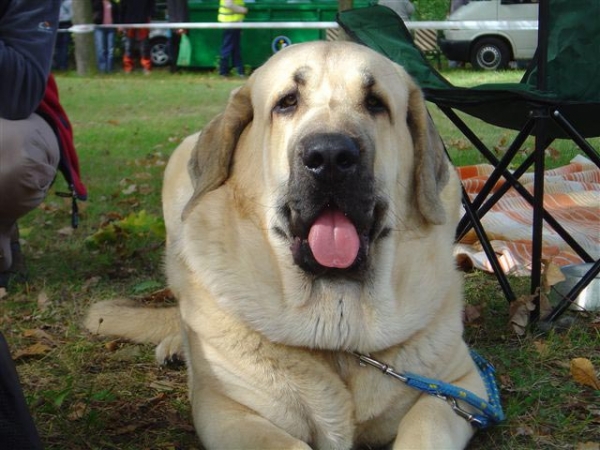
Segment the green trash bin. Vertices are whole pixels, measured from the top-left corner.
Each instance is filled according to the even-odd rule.
[[[247,1],[246,5],[249,11],[244,22],[334,22],[338,7],[338,0],[256,0],[252,2]],[[313,29],[277,29],[265,28],[257,29],[251,28],[242,30],[242,57],[244,65],[253,68],[260,66],[274,53],[287,45],[314,40],[327,39],[327,30]],[[220,49],[223,29],[190,29],[189,35],[192,46],[191,66],[202,68],[214,68],[218,67]],[[219,0],[189,0],[190,22],[216,22]],[[354,7],[368,6],[370,0],[354,0]]]

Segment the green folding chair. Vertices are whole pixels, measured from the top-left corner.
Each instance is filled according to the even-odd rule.
[[[531,293],[538,295],[542,280],[542,230],[544,221],[554,229],[582,260],[593,264],[588,272],[543,320],[552,321],[560,316],[600,271],[600,259],[589,254],[543,207],[545,151],[555,139],[572,139],[596,166],[600,167],[600,153],[585,139],[600,136],[600,59],[600,1],[580,2],[569,0],[541,0],[539,4],[538,47],[534,60],[519,83],[507,84],[485,84],[470,88],[456,87],[435,70],[414,44],[412,36],[401,19],[390,9],[379,5],[340,12],[337,17],[338,23],[352,39],[377,51],[403,66],[420,85],[427,100],[438,106],[443,112],[494,167],[494,171],[479,194],[471,201],[463,189],[463,203],[466,212],[457,229],[457,239],[462,238],[471,228],[475,231],[504,293],[509,302],[517,298],[509,281],[501,268],[496,255],[481,224],[481,218],[512,186],[533,207]],[[460,111],[493,125],[519,131],[501,159],[483,143],[455,112]],[[517,169],[511,172],[507,169],[529,135],[534,136],[535,146]],[[533,166],[534,177],[533,195],[529,193],[517,179]],[[539,296],[531,320],[539,320]],[[490,196],[492,189],[500,179],[503,186]]]

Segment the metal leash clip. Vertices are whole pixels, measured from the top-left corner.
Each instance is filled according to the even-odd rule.
[[[378,369],[385,374],[393,377],[405,383],[408,382],[408,378],[396,372],[395,372],[394,368],[386,364],[384,364],[370,357],[371,356],[355,353],[352,354],[357,357],[361,366],[369,365]]]
[[[464,419],[472,425],[478,427],[482,427],[485,425],[482,421],[472,414],[466,411],[460,407],[457,401],[454,397],[450,397],[440,394],[435,395],[441,399],[447,402],[456,414]]]

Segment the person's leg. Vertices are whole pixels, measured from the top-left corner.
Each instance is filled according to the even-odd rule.
[[[134,29],[126,29],[125,32],[124,44],[123,53],[123,69],[125,73],[129,73],[133,70],[134,64],[132,55],[135,39],[136,34]]]
[[[0,332],[0,440],[2,448],[16,450],[39,450],[43,448],[34,422],[28,409],[16,369],[4,337]]]
[[[100,28],[96,28],[94,31],[94,38],[96,54],[97,67],[100,73],[106,72],[106,51],[104,35],[104,30]]]
[[[233,48],[233,41],[234,35],[231,29],[225,29],[223,32],[222,46],[220,52],[220,61],[219,74],[223,76],[227,76],[230,70],[229,61],[232,54]]]
[[[244,69],[242,60],[241,47],[241,29],[232,30],[232,63],[238,74],[238,75],[244,76]]]
[[[181,36],[176,30],[172,30],[169,45],[170,70],[173,73],[177,71],[177,62],[179,51],[180,44],[181,40]]]
[[[55,177],[60,155],[58,143],[55,133],[45,120],[35,113],[27,119],[16,121],[0,119],[0,273],[10,269],[12,262],[12,255],[10,247],[11,237],[17,220],[38,206],[44,199]]]
[[[138,38],[140,42],[140,56],[141,64],[145,74],[149,74],[152,68],[151,57],[150,51],[151,52],[149,37],[149,29],[138,29]]]
[[[106,58],[106,72],[109,73],[113,71],[114,63],[114,57],[115,35],[116,33],[114,28],[110,28],[105,30],[104,34],[105,38]]]

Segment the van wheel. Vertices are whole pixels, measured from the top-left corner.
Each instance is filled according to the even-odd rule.
[[[495,38],[485,38],[476,42],[471,53],[471,63],[475,69],[491,70],[504,69],[508,68],[510,53],[508,47],[502,40]]]
[[[161,67],[166,66],[169,62],[170,58],[169,53],[169,43],[167,38],[163,37],[157,37],[150,40],[150,55],[152,62],[153,67]]]

